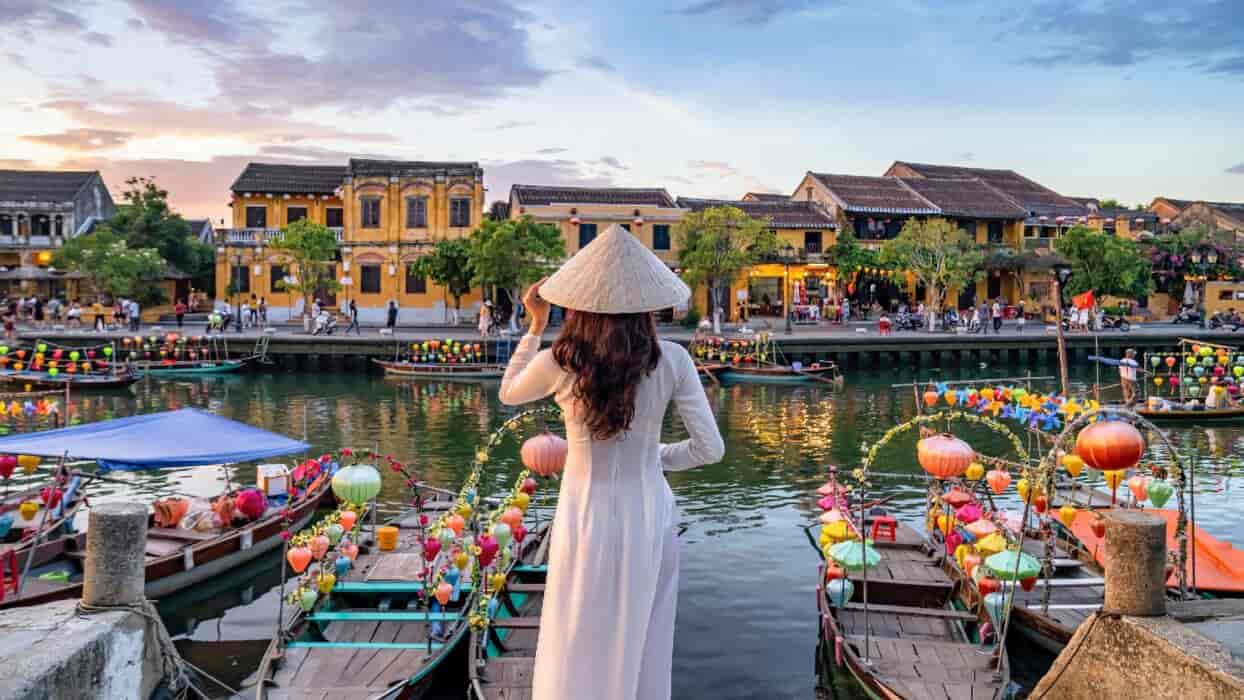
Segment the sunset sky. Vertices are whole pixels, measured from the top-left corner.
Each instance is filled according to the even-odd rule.
[[[248,161],[343,164],[350,155],[408,159],[481,161],[491,200],[506,198],[511,183],[661,186],[678,195],[736,197],[749,190],[790,192],[806,170],[879,175],[895,159],[1013,169],[1069,195],[1112,196],[1132,205],[1159,195],[1244,202],[1244,1],[1193,2],[1032,0],[1028,2],[901,0],[819,2],[815,0],[467,1],[231,2],[0,0],[1,166],[102,170],[115,196],[130,175],[155,175],[185,216],[227,217],[228,186]]]

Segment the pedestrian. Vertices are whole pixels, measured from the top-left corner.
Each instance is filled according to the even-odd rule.
[[[485,301],[481,307],[478,322],[478,329],[480,334],[483,339],[488,340],[492,320],[491,309],[491,301]]]
[[[976,329],[976,333],[987,333],[990,314],[990,310],[987,302],[982,302],[977,308],[977,313],[975,318],[979,320],[979,324]]]
[[[140,330],[141,318],[141,308],[139,302],[135,299],[131,299],[129,303],[128,313],[130,321],[130,328],[132,331],[136,331]]]
[[[36,297],[33,300],[33,312],[32,314],[34,322],[36,328],[44,328],[45,312],[43,301]]]
[[[119,298],[114,301],[112,316],[114,325],[121,329],[125,329],[128,325],[127,316],[128,302],[123,298]]]
[[[996,298],[992,307],[992,321],[994,333],[999,335],[1003,322],[1003,308],[1001,302],[1001,298]]]
[[[268,320],[267,315],[267,311],[268,311],[265,297],[261,297],[259,301],[258,314],[260,325],[266,328]]]
[[[17,303],[11,301],[7,308],[4,318],[4,327],[6,340],[12,342],[16,341]]]
[[[1124,404],[1130,406],[1136,401],[1136,391],[1137,373],[1139,364],[1136,359],[1136,351],[1133,349],[1128,349],[1125,354],[1119,365],[1119,372]]]
[[[104,331],[106,327],[104,313],[104,307],[97,297],[95,301],[91,306],[92,312],[94,318],[93,323],[93,329],[96,331]]]
[[[249,326],[252,327],[256,326],[258,321],[258,301],[255,294],[251,294],[249,305]]]
[[[848,297],[844,297],[841,306],[841,323],[845,324],[849,323],[851,315],[851,305]]]
[[[178,300],[174,308],[177,326],[181,330],[183,327],[184,317],[187,311],[187,305],[182,300]]]
[[[549,700],[589,696],[599,700],[669,700],[679,575],[678,509],[662,471],[684,470],[721,460],[725,448],[692,358],[682,346],[659,340],[652,313],[687,302],[691,291],[635,237],[614,225],[575,255],[573,265],[530,287],[525,301],[532,324],[512,356],[498,393],[501,402],[512,406],[553,396],[561,407],[571,447],[561,473],[558,513],[552,524],[544,600],[533,670],[531,697]],[[661,446],[663,417],[672,402],[681,417],[689,439]],[[570,309],[552,349],[540,350],[541,335],[547,326],[551,303]],[[634,279],[647,280],[643,290],[635,288]]]
[[[67,312],[67,325],[76,328],[80,328],[82,324],[81,321],[82,309],[78,299],[74,299],[70,307]]]
[[[244,328],[250,327],[251,323],[251,308],[249,304],[246,300],[243,300],[240,307],[238,323]]]
[[[396,300],[391,300],[388,302],[387,313],[386,327],[391,330],[395,329],[398,315],[398,306]]]
[[[358,309],[355,300],[350,300],[348,307],[348,315],[350,322],[345,332],[346,335],[353,329],[357,335],[361,335],[361,332],[358,320]]]

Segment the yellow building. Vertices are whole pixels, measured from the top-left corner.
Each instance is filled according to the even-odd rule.
[[[287,258],[269,244],[280,237],[280,228],[305,217],[335,230],[340,244],[334,273],[342,288],[335,295],[326,290],[318,295],[326,306],[341,307],[354,300],[363,323],[384,323],[389,300],[398,302],[400,323],[440,323],[446,320],[447,306],[453,306],[440,287],[408,273],[409,264],[427,251],[437,240],[468,235],[482,220],[484,193],[481,168],[474,162],[454,163],[353,159],[345,166],[312,166],[250,163],[232,186],[233,228],[217,233],[217,299],[224,299],[231,286],[234,300],[263,298],[269,306],[269,320],[280,321],[301,314],[303,299],[280,289],[278,283],[296,272]],[[480,296],[474,292],[463,299],[463,313],[469,317],[478,311]]]

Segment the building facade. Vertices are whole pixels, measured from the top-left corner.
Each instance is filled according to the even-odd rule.
[[[89,231],[98,223],[115,215],[116,207],[98,171],[75,172],[0,170],[0,288],[10,294],[33,294],[43,297],[76,295],[78,274],[58,272],[51,265],[54,252],[70,238]]]
[[[217,232],[217,299],[263,298],[268,303],[270,320],[283,320],[301,315],[303,299],[282,289],[281,281],[297,274],[288,258],[269,244],[281,237],[281,228],[304,217],[328,227],[337,234],[338,249],[333,272],[341,288],[316,294],[324,305],[342,309],[353,300],[364,323],[384,323],[390,301],[397,302],[399,323],[443,323],[452,304],[442,288],[409,273],[409,264],[428,251],[437,240],[467,236],[482,220],[484,193],[481,168],[474,162],[456,163],[351,159],[345,167],[250,163],[232,186],[233,228]],[[464,316],[477,314],[480,297],[474,292],[462,299]]]
[[[1156,197],[1147,210],[1158,218],[1161,224],[1176,229],[1199,225],[1212,230],[1231,232],[1238,235],[1244,233],[1244,203],[1184,200],[1166,197]]]

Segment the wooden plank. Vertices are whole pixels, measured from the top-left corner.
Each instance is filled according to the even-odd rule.
[[[392,582],[345,581],[337,583],[334,588],[334,592],[363,594],[378,593],[416,593],[424,590],[424,583]],[[473,590],[473,584],[464,581],[460,588],[464,593]]]
[[[867,609],[871,613],[887,613],[902,616],[933,617],[966,621],[975,621],[979,618],[974,614],[963,611],[938,608],[926,608],[873,604],[868,604]],[[847,603],[844,609],[863,613],[866,607],[863,603]]]
[[[393,642],[389,643],[381,642],[342,642],[290,641],[286,646],[292,648],[327,649],[331,648],[338,649],[425,649],[429,648],[428,642]],[[429,647],[434,651],[443,647],[442,643],[433,641]]]
[[[545,584],[541,583],[506,583],[505,590],[514,593],[543,593],[545,590]]]
[[[1038,586],[1048,586],[1053,588],[1100,587],[1105,585],[1105,579],[1098,577],[1089,577],[1084,577],[1061,578],[1045,579],[1039,578],[1034,582]]]
[[[540,625],[540,617],[503,617],[494,619],[491,623],[492,627],[503,629],[538,629]]]
[[[368,582],[379,581],[401,581],[406,582],[423,580],[425,560],[422,553],[389,553],[381,556],[365,577]]]
[[[462,619],[461,613],[452,612],[401,611],[350,611],[317,612],[309,615],[307,619],[318,622],[336,621],[341,622],[377,622],[392,621],[415,622],[429,622],[433,621],[450,622]]]

